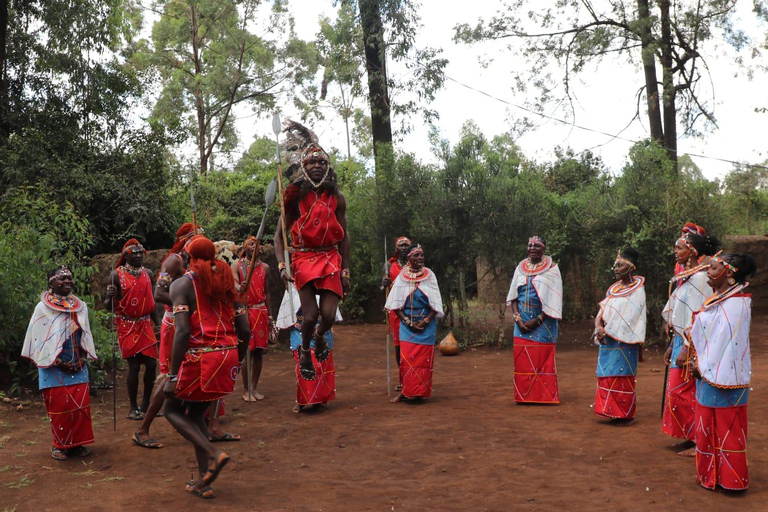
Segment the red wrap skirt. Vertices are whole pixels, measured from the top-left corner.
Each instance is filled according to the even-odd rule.
[[[407,398],[419,397],[427,398],[431,396],[433,377],[434,356],[435,350],[434,345],[424,345],[401,341],[400,346],[401,354],[400,369],[400,380],[402,383],[401,393]]]
[[[743,490],[748,488],[749,484],[747,456],[747,405],[714,408],[696,404],[696,430],[695,434],[696,452],[696,469],[698,481],[704,488],[713,489],[717,486],[730,490]]]
[[[94,443],[90,405],[90,387],[88,383],[83,383],[67,386],[55,387],[44,389],[43,394],[44,403],[51,422],[51,428],[53,436],[53,446],[60,449],[68,449]]]
[[[695,437],[694,427],[695,411],[697,404],[695,394],[696,390],[695,379],[683,380],[683,368],[670,368],[669,371],[665,404],[662,420],[662,432],[674,438],[687,439],[693,441]]]
[[[222,398],[233,391],[240,367],[240,363],[238,359],[238,352],[236,347],[226,347],[207,351],[188,352],[179,370],[176,391],[176,395],[179,399],[187,401],[210,401]]]
[[[393,342],[396,347],[400,345],[400,338],[399,334],[400,326],[400,320],[395,311],[389,311],[389,327]]]
[[[636,381],[636,376],[613,376],[611,377],[597,377],[597,388],[594,409],[595,413],[599,416],[610,418],[625,419],[629,419],[634,418],[636,410],[636,393],[635,389]]]
[[[162,319],[159,344],[159,369],[161,374],[166,375],[170,372],[170,368],[175,330],[174,320],[172,314],[166,313]]]
[[[115,323],[121,356],[123,359],[127,359],[140,353],[148,357],[158,358],[157,340],[155,336],[152,322],[149,316],[138,319],[116,315],[115,319]]]
[[[333,353],[331,352],[326,360],[322,362],[317,361],[313,348],[311,354],[316,374],[315,380],[307,380],[301,377],[299,362],[298,350],[293,350],[293,355],[296,362],[297,397],[296,401],[298,405],[302,406],[318,404],[325,404],[329,401],[335,399],[335,368],[333,362]]]
[[[556,370],[555,354],[556,344],[536,342],[522,338],[514,337],[514,401],[520,403],[559,403],[559,395]]]
[[[249,343],[249,350],[253,351],[258,348],[263,349],[268,349],[269,331],[269,317],[266,305],[263,304],[259,305],[249,306],[249,326],[251,331],[251,335]]]
[[[341,279],[341,257],[337,248],[326,251],[302,251],[294,250],[292,254],[293,259],[291,263],[294,278],[297,289],[300,290],[311,281],[317,290],[323,289],[331,291],[343,298],[343,291]]]

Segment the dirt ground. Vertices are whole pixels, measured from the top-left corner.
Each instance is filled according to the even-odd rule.
[[[512,350],[472,349],[454,357],[436,357],[433,398],[421,404],[389,404],[386,392],[385,326],[364,325],[341,326],[336,329],[337,398],[324,412],[298,415],[291,412],[295,396],[293,362],[287,350],[267,353],[260,389],[268,398],[261,403],[245,404],[237,393],[228,399],[225,428],[244,437],[240,443],[220,444],[233,458],[214,486],[218,497],[207,502],[184,492],[184,483],[193,472],[193,449],[162,419],[156,420],[152,433],[167,446],[159,450],[142,449],[129,441],[137,423],[124,419],[128,409],[124,386],[119,389],[117,432],[113,432],[111,391],[102,391],[92,404],[96,439],[90,458],[57,462],[50,457],[51,432],[40,400],[19,412],[0,402],[0,509],[10,511],[77,510],[298,510],[350,511],[367,510],[567,510],[571,511],[698,510],[766,510],[768,506],[768,402],[762,392],[768,384],[768,320],[754,321],[752,335],[754,377],[749,414],[750,489],[743,493],[711,492],[697,486],[693,460],[679,457],[669,449],[674,441],[660,432],[660,404],[664,374],[661,354],[647,351],[638,373],[638,422],[630,427],[612,427],[591,412],[595,388],[596,348],[587,343],[586,326],[566,325],[561,334],[557,355],[561,406],[516,406],[512,400]]]

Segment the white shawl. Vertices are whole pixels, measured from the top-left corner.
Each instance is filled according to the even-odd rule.
[[[622,290],[618,290],[617,283],[611,286],[607,292],[605,297],[599,304],[600,309],[598,315],[603,320],[607,335],[616,340],[628,344],[640,344],[644,342],[646,327],[646,298],[644,288],[644,278],[638,276],[629,288]]]
[[[276,327],[281,330],[291,328],[296,320],[296,314],[301,306],[300,298],[295,286],[291,284],[288,287],[285,292],[278,312],[278,316],[275,323]],[[291,316],[289,296],[289,289],[292,296],[294,310],[294,314]],[[335,319],[338,322],[343,320],[342,316],[338,307],[337,307]],[[319,307],[319,296],[316,296],[316,300]]]
[[[699,310],[706,299],[714,293],[712,289],[707,285],[707,274],[706,270],[702,270],[692,275],[673,291],[661,313],[665,321],[672,323],[675,333],[683,337],[685,345],[689,344],[683,335],[685,330],[691,323],[693,313]]]
[[[704,308],[696,314],[695,319],[690,331],[690,339],[696,351],[699,371],[704,379],[715,386],[728,387],[744,387],[750,384],[751,363],[749,335],[751,316],[751,296],[741,293]]]
[[[90,327],[87,307],[83,301],[78,299],[80,305],[71,312],[53,309],[44,302],[44,296],[49,292],[42,292],[41,301],[37,305],[29,324],[22,349],[21,356],[30,359],[40,368],[46,368],[54,365],[56,360],[63,348],[64,343],[75,334],[78,329],[82,328],[83,332],[80,341],[80,346],[91,359],[97,359],[93,338]],[[77,323],[72,319],[72,312],[76,315]]]
[[[384,308],[390,311],[402,309],[405,304],[407,298],[417,289],[424,293],[428,300],[431,309],[437,313],[437,318],[444,318],[443,305],[441,295],[437,280],[433,272],[425,266],[424,268],[425,274],[416,279],[406,278],[407,268],[403,269],[396,279],[389,294]]]
[[[543,260],[545,263],[543,271],[529,272],[525,267],[527,259],[521,261],[516,268],[512,280],[506,302],[509,304],[518,298],[518,289],[522,286],[526,284],[526,280],[529,276],[533,276],[531,281],[536,292],[542,304],[543,312],[548,316],[558,320],[562,320],[562,303],[563,297],[562,280],[559,268],[551,259],[549,256],[544,256]]]

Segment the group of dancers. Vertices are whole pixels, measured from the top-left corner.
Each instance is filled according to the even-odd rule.
[[[676,263],[674,275],[670,281],[669,298],[661,313],[670,342],[664,356],[668,371],[665,382],[662,430],[667,435],[685,440],[678,445],[679,455],[695,457],[697,481],[707,489],[745,490],[749,484],[747,457],[747,409],[751,372],[749,336],[751,317],[751,296],[743,290],[748,286],[747,277],[756,272],[756,263],[749,255],[722,252],[718,241],[699,226],[687,222],[674,245]],[[515,319],[514,342],[514,380],[515,402],[559,404],[555,354],[558,326],[562,310],[562,279],[556,264],[544,254],[546,245],[543,237],[533,236],[528,241],[528,257],[516,267],[507,299]],[[597,382],[594,410],[597,416],[609,419],[612,424],[626,426],[636,421],[636,376],[646,332],[646,301],[643,277],[636,275],[639,257],[638,250],[628,247],[617,254],[613,267],[617,281],[609,287],[597,311],[592,339],[598,345]]]
[[[279,273],[287,288],[277,315],[270,314],[269,267],[258,259],[259,241],[252,236],[244,241],[239,260],[229,264],[218,258],[216,247],[195,223],[182,224],[153,288],[154,275],[142,265],[145,251],[137,239],[127,240],[104,293],[104,306],[113,313],[121,356],[128,362],[127,386],[130,403],[128,418],[142,422],[131,440],[140,447],[157,449],[164,446],[148,434],[151,424],[163,407],[166,419],[195,449],[199,475],[185,489],[201,498],[214,498],[212,485],[230,457],[213,443],[239,440],[239,436],[222,431],[218,419],[224,412],[224,398],[233,392],[238,374],[244,369],[244,401],[262,400],[257,387],[273,318],[278,329],[289,329],[297,381],[296,413],[307,407],[320,408],[335,397],[332,326],[340,317],[338,305],[350,286],[350,242],[346,224],[346,205],[328,156],[312,132],[297,124],[289,124],[284,144],[290,165],[284,176],[290,181],[283,194],[284,215],[278,223],[274,244]],[[670,365],[663,429],[667,434],[694,442],[698,480],[706,488],[746,489],[748,482],[746,459],[746,411],[750,373],[749,348],[750,298],[743,291],[756,266],[750,256],[719,252],[719,243],[696,226],[687,225],[674,247],[678,265],[663,315],[673,339],[665,356]],[[64,265],[48,273],[48,290],[42,293],[29,326],[22,353],[38,366],[40,384],[53,433],[52,457],[58,460],[90,454],[86,445],[93,443],[87,358],[97,358],[85,303],[72,294],[73,274]],[[563,303],[559,266],[545,253],[546,241],[537,235],[528,240],[528,256],[516,267],[507,299],[514,317],[514,396],[517,403],[559,403],[555,350]],[[444,314],[437,278],[425,264],[424,248],[401,236],[381,284],[389,289],[386,304],[399,370],[398,395],[391,401],[418,400],[431,396],[437,321]],[[635,275],[640,255],[629,247],[618,254],[613,268],[617,279],[599,305],[593,338],[599,346],[595,413],[623,425],[633,422],[636,409],[635,381],[641,345],[645,342],[646,309],[643,278]],[[143,400],[138,404],[138,384],[141,365],[145,366]],[[163,318],[155,318],[155,301],[165,306]],[[289,234],[291,261],[285,259]],[[158,344],[153,325],[161,325]],[[161,376],[154,382],[158,359]]]

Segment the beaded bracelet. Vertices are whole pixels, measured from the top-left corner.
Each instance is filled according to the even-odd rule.
[[[176,305],[174,306],[173,307],[173,314],[185,312],[189,312],[189,306],[187,305]]]
[[[278,262],[278,270],[285,270],[287,267],[286,262]]]
[[[350,278],[350,269],[348,268],[344,268],[346,269],[342,269],[341,273],[341,277],[344,278]]]

